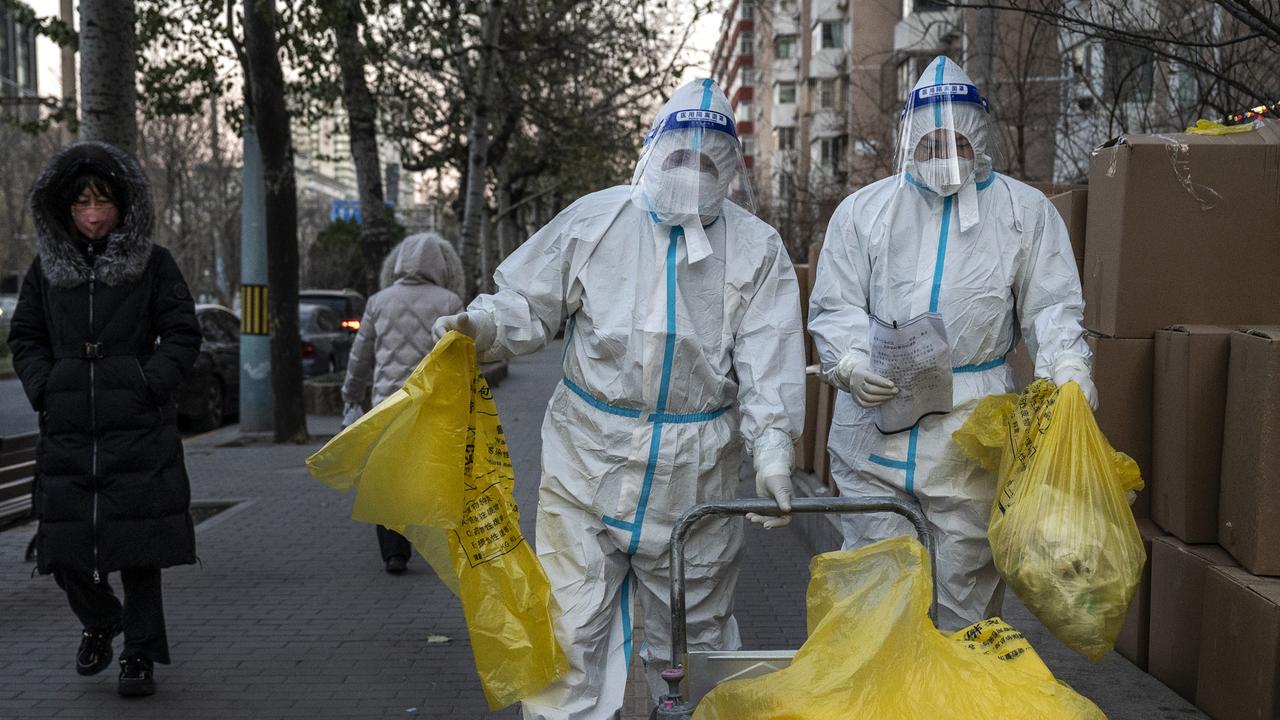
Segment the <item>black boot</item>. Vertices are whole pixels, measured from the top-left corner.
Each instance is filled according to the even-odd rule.
[[[392,556],[386,560],[385,567],[387,573],[394,574],[400,574],[406,571],[407,563],[407,559],[400,556]]]
[[[104,630],[96,630],[84,629],[82,636],[82,640],[76,656],[76,669],[79,674],[88,676],[99,673],[109,665],[114,655],[112,643],[114,637],[122,631],[119,624]]]
[[[157,691],[153,675],[153,664],[151,660],[139,657],[132,658],[122,658],[120,662],[121,670],[119,677],[117,690],[119,695],[127,697],[138,697],[152,695]]]

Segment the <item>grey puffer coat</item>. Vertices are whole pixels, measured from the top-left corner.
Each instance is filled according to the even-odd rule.
[[[461,264],[452,245],[435,233],[424,233],[407,237],[397,250],[392,284],[369,298],[357,336],[352,347],[342,392],[344,403],[362,404],[365,388],[372,384],[372,400],[375,405],[399,389],[419,363],[433,347],[432,326],[438,318],[462,312],[464,308],[461,298],[447,287],[455,286],[461,271]]]

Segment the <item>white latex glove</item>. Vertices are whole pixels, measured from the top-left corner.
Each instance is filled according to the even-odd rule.
[[[763,475],[757,474],[756,481],[756,492],[759,497],[774,499],[784,513],[790,511],[793,492],[790,474],[777,474]],[[750,513],[746,516],[750,521],[762,525],[766,530],[785,526],[791,522],[791,515],[769,516]]]
[[[364,414],[363,409],[359,404],[353,403],[344,403],[342,425],[342,429],[348,427],[353,424]]]
[[[477,352],[486,352],[492,345],[496,336],[496,327],[492,318],[487,312],[464,312],[457,314],[438,318],[432,328],[433,338],[436,343],[450,331],[455,330],[471,338],[475,341]]]
[[[1097,411],[1098,405],[1097,390],[1088,371],[1073,365],[1069,365],[1056,369],[1051,380],[1060,387],[1069,382],[1076,382],[1093,411]]]
[[[895,384],[890,380],[871,371],[862,353],[848,353],[838,364],[834,373],[837,381],[849,390],[859,405],[865,408],[877,407],[891,399],[899,392]]]

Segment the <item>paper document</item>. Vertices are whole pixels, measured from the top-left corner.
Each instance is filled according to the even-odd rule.
[[[871,364],[874,372],[894,382],[900,392],[894,398],[879,406],[876,423],[879,430],[886,434],[900,432],[914,427],[924,415],[951,412],[953,400],[949,345],[942,316],[935,313],[924,313],[904,323],[888,324],[873,316],[871,320]]]

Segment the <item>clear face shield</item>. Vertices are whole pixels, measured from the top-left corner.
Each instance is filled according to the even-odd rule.
[[[954,194],[967,184],[986,180],[998,159],[994,130],[987,111],[987,104],[974,86],[962,83],[950,83],[921,87],[912,92],[903,110],[896,150],[896,167],[900,184],[910,183],[927,188],[940,195],[946,196]]]
[[[755,209],[749,178],[732,118],[715,110],[679,110],[668,115],[647,135],[643,152],[632,179],[632,197],[637,206],[654,213],[663,223],[680,224],[696,217],[707,225],[720,215],[723,202],[727,199],[751,212]]]

